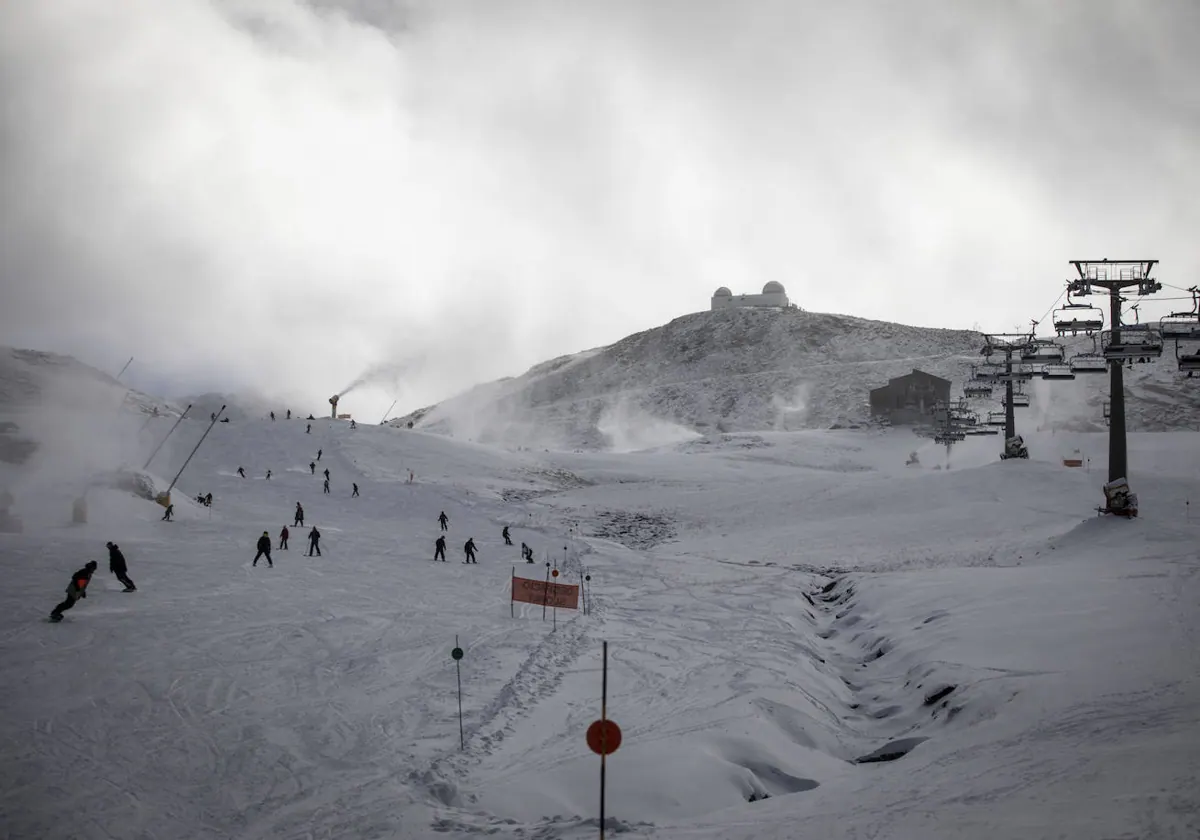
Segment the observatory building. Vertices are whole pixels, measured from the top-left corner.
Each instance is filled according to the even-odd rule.
[[[789,300],[783,285],[775,281],[770,281],[764,286],[761,294],[753,295],[735,295],[726,287],[721,287],[716,290],[711,301],[711,307],[713,311],[730,308],[785,308],[789,306]]]

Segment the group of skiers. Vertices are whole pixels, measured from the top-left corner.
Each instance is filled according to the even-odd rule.
[[[252,562],[252,567],[256,567],[259,558],[265,558],[269,567],[273,569],[273,563],[271,555],[272,546],[268,531],[263,531],[257,542],[257,552]],[[308,534],[309,549],[306,556],[321,556],[320,545],[321,532],[314,525]],[[279,537],[280,542],[277,550],[288,550],[289,531],[286,525],[281,530]],[[302,513],[298,514],[301,520],[302,525]]]
[[[463,547],[465,557],[464,564],[477,564],[476,549],[473,536],[466,541]],[[435,552],[432,560],[446,562],[446,539],[443,533],[435,541]],[[522,541],[521,546],[521,556],[528,563],[533,563],[533,550]],[[439,515],[438,520],[441,531],[448,532],[449,517],[443,510]],[[507,524],[502,530],[501,535],[505,544],[509,546],[513,545]]]
[[[87,597],[87,589],[98,566],[95,561],[88,561],[84,567],[74,573],[66,589],[66,598],[51,611],[49,621],[58,622],[62,620],[64,612],[72,608],[78,600]],[[118,546],[110,541],[105,544],[109,554],[109,566],[112,573],[124,586],[123,593],[135,592],[137,588],[128,575],[127,562]]]

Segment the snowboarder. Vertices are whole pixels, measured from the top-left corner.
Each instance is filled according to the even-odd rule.
[[[352,493],[352,497],[360,497],[359,489],[357,483],[352,483],[353,489]]]
[[[524,543],[521,543],[521,557],[528,563],[533,563],[533,552],[531,548]]]
[[[311,432],[311,423],[306,424],[306,434],[310,434]]]
[[[276,419],[275,414],[272,410],[270,413],[270,418],[273,423]]]
[[[465,558],[464,563],[477,563],[475,556],[475,546],[473,538],[469,538],[467,542],[464,545]]]
[[[307,556],[313,556],[314,552],[317,556],[321,556],[319,544],[321,534],[314,525],[308,535],[309,543],[309,551]]]
[[[436,561],[440,559],[443,563],[446,560],[445,555],[446,541],[444,536],[439,536],[435,542],[435,555],[433,559]]]
[[[323,483],[323,494],[330,495],[330,483],[328,478],[326,478]]]
[[[271,470],[267,470],[265,479],[268,481],[272,480],[271,479],[272,472]]]
[[[310,471],[312,475],[315,475],[315,460],[314,462],[310,462]]]
[[[131,592],[136,591],[136,587],[127,574],[127,564],[124,556],[117,545],[111,542],[107,542],[106,547],[109,552],[109,557],[110,571],[125,587],[123,592]]]
[[[513,544],[511,540],[508,526],[504,526],[502,530],[502,536],[505,542],[505,545],[511,546]]]
[[[323,449],[318,449],[318,452],[316,457],[316,461],[320,461],[323,453]]]
[[[327,467],[323,472],[324,477],[327,482],[330,478],[330,473]]]
[[[300,503],[297,501],[296,506],[294,520],[294,526],[302,527],[304,524],[304,511]]]
[[[289,408],[286,413],[286,419],[290,420],[291,418],[291,412]]]
[[[268,532],[264,531],[257,542],[257,552],[251,565],[255,568],[260,557],[265,557],[268,563],[269,567],[273,568],[273,563],[271,557],[271,543]]]
[[[161,521],[170,521],[173,514],[173,504],[168,504],[166,508],[163,516]]]
[[[439,516],[438,519],[442,531],[448,531],[448,518],[444,511],[442,511]]]
[[[86,589],[98,565],[95,561],[89,561],[83,568],[75,572],[70,583],[66,589],[66,599],[52,610],[49,619],[53,622],[59,622],[63,618],[62,613],[72,608],[78,599],[86,597]]]
[[[279,535],[280,542],[278,550],[288,550],[289,529],[285,524],[282,529]]]
[[[357,427],[356,422],[352,419],[350,422],[350,428],[354,431]]]
[[[245,474],[244,470],[245,469],[240,466],[237,470],[238,475],[243,478],[245,478]]]

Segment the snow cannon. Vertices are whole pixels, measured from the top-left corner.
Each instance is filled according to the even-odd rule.
[[[328,400],[331,405],[331,419],[337,419],[337,408],[340,395],[335,394]]]

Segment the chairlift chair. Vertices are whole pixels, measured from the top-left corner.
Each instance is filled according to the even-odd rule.
[[[1200,351],[1185,352],[1181,354],[1178,340],[1175,346],[1175,352],[1179,371],[1188,373],[1189,378],[1195,373],[1200,371]]]
[[[1005,426],[1007,421],[1005,412],[999,411],[988,412],[987,425],[992,426]]]
[[[1042,379],[1047,380],[1074,380],[1076,377],[1069,364],[1061,362],[1046,364],[1042,373]]]
[[[1067,303],[1061,308],[1055,311],[1053,317],[1053,326],[1060,337],[1069,334],[1073,336],[1082,333],[1089,336],[1103,328],[1104,324],[1103,310],[1095,306],[1071,302],[1070,292],[1067,291]]]
[[[1105,330],[1101,335],[1102,355],[1108,360],[1145,362],[1161,356],[1163,351],[1163,341],[1157,332],[1152,330],[1130,331],[1122,329],[1119,342],[1113,343],[1113,330]]]
[[[1022,361],[1037,363],[1060,363],[1064,361],[1065,351],[1063,347],[1048,340],[1036,339],[1022,351],[1021,356]]]
[[[1164,340],[1200,340],[1200,315],[1192,313],[1186,313],[1181,315],[1177,313],[1163,317],[1160,321],[1159,333]]]
[[[997,376],[1005,371],[1005,366],[1003,363],[993,362],[985,362],[977,368],[974,374],[975,381],[987,383],[992,383],[998,381]]]
[[[1000,434],[1000,429],[985,425],[971,428],[966,431],[966,434],[972,436],[992,436]]]
[[[1012,404],[1014,408],[1022,408],[1030,406],[1030,397],[1028,394],[1020,393],[1014,393],[1012,399]],[[1007,395],[1002,400],[1002,405],[1007,406],[1008,402]]]
[[[1033,379],[1035,374],[1033,365],[1025,363],[1013,363],[1011,371],[1005,370],[996,375],[996,381],[1001,382],[1006,382],[1010,381],[1017,382],[1028,381]]]
[[[1096,353],[1080,353],[1073,356],[1069,361],[1069,369],[1076,374],[1106,373],[1108,369],[1108,362],[1103,355]]]
[[[963,393],[966,398],[991,396],[992,391],[992,386],[986,382],[976,380],[964,383]]]

